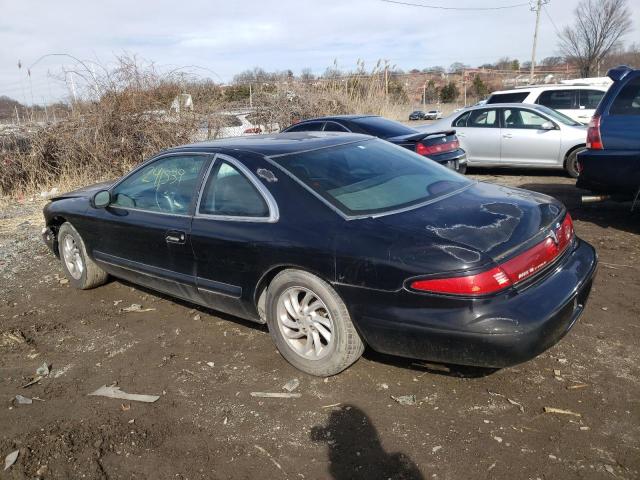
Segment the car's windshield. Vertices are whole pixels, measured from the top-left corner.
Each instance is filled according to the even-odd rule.
[[[378,139],[374,139],[299,153],[280,156],[273,158],[278,164],[331,204],[349,216],[371,215],[404,208],[435,199],[471,184],[470,180],[432,161],[403,148]]]
[[[415,130],[398,122],[375,116],[368,117],[363,117],[351,120],[365,132],[371,135],[383,138],[389,138],[404,135],[408,135],[417,133]]]
[[[569,117],[557,111],[544,106],[538,106],[538,110],[553,118],[555,120],[566,125],[573,126],[580,126],[581,124],[575,121]]]

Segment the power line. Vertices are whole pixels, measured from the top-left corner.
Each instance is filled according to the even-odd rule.
[[[553,19],[549,13],[547,7],[546,9],[546,5],[543,5],[543,9],[548,18],[552,24],[553,27],[557,35],[561,35],[561,33],[555,23]]]
[[[468,11],[487,11],[509,9],[516,8],[524,6],[529,6],[529,2],[503,6],[489,7],[451,7],[422,4],[406,2],[395,0],[380,0],[384,2],[401,5],[441,10]]]

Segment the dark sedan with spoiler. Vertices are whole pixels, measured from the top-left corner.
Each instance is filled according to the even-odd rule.
[[[371,135],[385,140],[413,151],[462,174],[466,173],[467,161],[465,152],[461,148],[455,130],[447,129],[440,131],[421,132],[405,125],[379,116],[367,115],[342,115],[309,119],[286,128],[283,132],[323,131],[340,132],[350,132]]]
[[[307,132],[233,138],[179,147],[161,153],[111,185],[102,184],[57,196],[45,208],[44,240],[59,258],[71,286],[83,290],[106,283],[109,274],[201,305],[266,325],[278,349],[291,364],[310,374],[325,376],[339,373],[358,359],[367,345],[380,352],[435,361],[489,367],[504,367],[528,360],[556,343],[574,324],[584,310],[597,264],[595,249],[575,236],[570,215],[559,201],[537,193],[473,181],[421,156],[375,137],[345,133]]]

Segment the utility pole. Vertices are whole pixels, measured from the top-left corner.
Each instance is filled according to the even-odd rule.
[[[466,108],[467,104],[467,93],[466,74],[466,70],[463,70],[462,76],[464,93],[464,105]]]
[[[426,81],[423,85],[423,108],[426,108]]]
[[[530,84],[534,83],[536,53],[538,32],[539,28],[539,23],[541,10],[543,6],[550,2],[547,0],[536,0],[536,6],[532,6],[531,10],[536,12],[536,20],[534,34],[533,42],[531,63],[530,78]]]

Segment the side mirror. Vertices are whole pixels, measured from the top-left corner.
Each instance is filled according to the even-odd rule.
[[[93,195],[92,202],[92,206],[95,208],[104,208],[108,206],[112,201],[111,194],[108,190],[102,190]]]
[[[541,126],[541,129],[544,130],[553,130],[556,128],[553,122],[549,121],[545,121]]]

